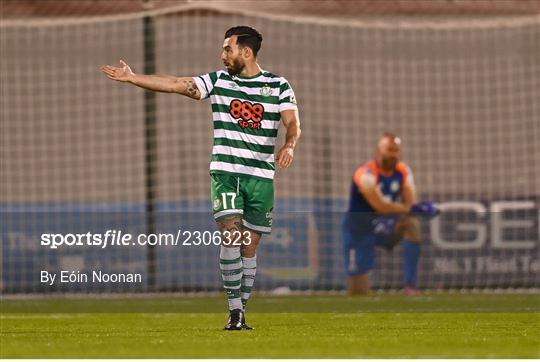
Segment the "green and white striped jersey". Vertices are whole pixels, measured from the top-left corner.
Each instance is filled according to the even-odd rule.
[[[270,181],[273,180],[275,170],[274,151],[281,116],[279,112],[290,109],[297,109],[295,95],[287,80],[264,70],[256,76],[246,78],[230,75],[225,71],[220,70],[193,78],[202,94],[201,99],[211,98],[214,129],[214,143],[210,171],[214,172],[234,174],[243,176],[247,175]]]

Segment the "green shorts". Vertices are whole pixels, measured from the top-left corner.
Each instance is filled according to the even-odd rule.
[[[242,217],[243,226],[254,231],[267,234],[271,232],[272,218],[272,214],[274,203],[274,186],[272,181],[265,181],[247,176],[237,176],[232,174],[211,172],[211,194],[213,211],[215,220],[217,221],[225,217],[238,216]]]

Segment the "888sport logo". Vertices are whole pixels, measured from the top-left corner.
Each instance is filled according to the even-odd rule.
[[[261,123],[263,118],[264,110],[264,106],[259,103],[253,103],[249,101],[243,101],[236,99],[231,101],[230,106],[230,115],[234,118],[238,120],[238,123],[241,127],[246,128],[261,129]]]

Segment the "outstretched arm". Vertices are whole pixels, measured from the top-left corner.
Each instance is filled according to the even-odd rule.
[[[284,124],[287,130],[286,136],[286,140],[284,145],[279,151],[277,155],[277,164],[282,168],[287,168],[291,166],[294,158],[294,150],[299,139],[301,133],[298,109],[289,109],[281,112],[281,117]]]
[[[192,77],[179,77],[167,75],[151,75],[135,74],[127,64],[121,59],[121,67],[116,67],[108,65],[102,66],[101,69],[106,76],[111,79],[122,82],[128,82],[145,89],[162,92],[171,93],[178,93],[197,100],[201,99],[201,94]]]

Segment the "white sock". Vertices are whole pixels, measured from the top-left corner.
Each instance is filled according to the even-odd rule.
[[[252,257],[242,257],[243,269],[243,275],[241,281],[241,298],[242,304],[245,311],[246,304],[250,297],[254,283],[257,268],[256,255]]]
[[[222,246],[220,252],[220,266],[224,287],[227,293],[229,306],[229,310],[238,309],[242,309],[241,294],[240,290],[243,273],[243,266],[240,251],[240,247],[226,247]]]

